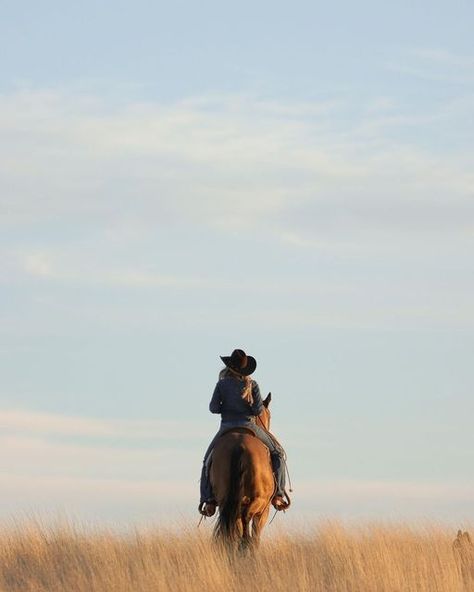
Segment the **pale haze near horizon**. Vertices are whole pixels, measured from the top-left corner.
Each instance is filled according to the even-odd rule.
[[[194,515],[201,458],[219,423],[206,409],[220,368],[219,356],[241,346],[259,360],[255,377],[264,393],[272,391],[273,429],[287,449],[294,490],[294,507],[281,523],[304,518],[472,520],[474,508],[473,447],[473,161],[474,51],[471,32],[474,8],[466,2],[453,6],[442,2],[398,3],[240,3],[238,7],[219,3],[63,3],[3,2],[0,26],[0,304],[1,390],[0,395],[2,519],[27,515],[69,515],[85,521],[123,525]]]

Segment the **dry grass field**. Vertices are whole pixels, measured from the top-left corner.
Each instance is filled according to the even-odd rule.
[[[346,592],[457,591],[474,590],[474,555],[471,547],[453,547],[454,532],[435,527],[414,529],[404,526],[371,526],[345,528],[339,524],[326,524],[315,527],[312,533],[285,535],[268,532],[257,554],[253,557],[233,557],[212,543],[208,523],[205,528],[174,532],[160,530],[123,535],[106,532],[94,534],[81,532],[70,526],[52,529],[36,526],[4,528],[0,535],[0,592],[125,592],[198,591],[215,592],[255,590],[259,592],[328,591]]]

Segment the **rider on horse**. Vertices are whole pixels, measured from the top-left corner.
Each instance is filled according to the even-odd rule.
[[[246,428],[252,431],[269,449],[273,472],[275,476],[275,493],[271,502],[276,510],[286,510],[290,504],[285,500],[285,468],[284,451],[274,437],[265,429],[256,423],[256,418],[262,413],[263,405],[258,383],[249,376],[255,371],[257,364],[255,358],[246,355],[243,350],[235,349],[231,356],[220,356],[226,367],[219,373],[219,380],[215,388],[209,407],[211,413],[221,414],[221,427],[206,451],[201,474],[199,512],[206,516],[211,516],[215,513],[216,503],[209,477],[208,464],[208,459],[218,438],[225,432],[234,427]]]

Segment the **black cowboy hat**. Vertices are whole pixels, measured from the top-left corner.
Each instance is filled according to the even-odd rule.
[[[247,356],[243,350],[239,349],[235,349],[230,356],[221,356],[222,360],[226,366],[237,373],[242,375],[247,376],[251,374],[255,371],[257,364],[256,360],[251,356]]]

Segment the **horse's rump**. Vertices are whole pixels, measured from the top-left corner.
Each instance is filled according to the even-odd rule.
[[[257,437],[255,431],[251,427],[241,426],[235,427],[230,427],[224,430],[220,433],[219,437],[205,460],[205,468],[207,475],[210,475],[210,470],[213,462],[214,450],[217,445],[220,441],[220,439],[230,432],[235,433],[249,434],[253,436]]]
[[[210,472],[210,478],[219,509],[219,516],[216,528],[216,535],[228,539],[233,539],[246,534],[251,520],[260,517],[267,512],[274,492],[275,486],[269,451],[267,447],[255,435],[251,434],[244,428],[234,428],[221,436],[214,447]]]

